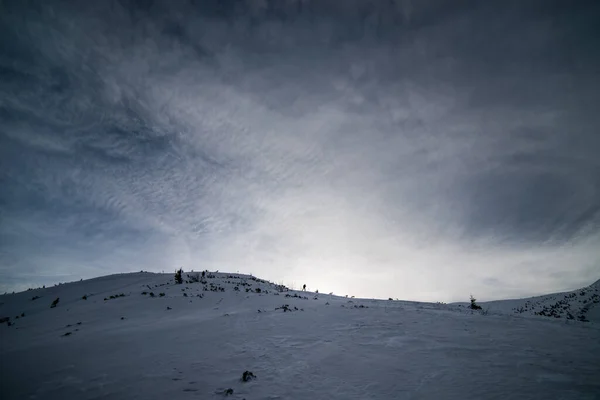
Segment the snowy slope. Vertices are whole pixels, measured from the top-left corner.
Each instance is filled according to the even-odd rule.
[[[587,287],[578,290],[522,299],[486,302],[479,304],[485,309],[489,309],[490,312],[513,313],[527,315],[532,315],[565,320],[575,320],[587,322],[600,322],[600,281],[598,281]]]
[[[480,314],[455,305],[343,298],[328,295],[281,290],[275,285],[249,276],[218,274],[206,278],[206,283],[174,284],[173,275],[139,273],[116,275],[0,297],[0,317],[10,317],[11,326],[0,324],[0,396],[5,399],[324,399],[600,399],[600,332],[597,324],[541,318],[525,318],[520,314]],[[257,378],[246,382],[240,381],[244,371],[251,371]],[[58,296],[57,307],[49,307]]]

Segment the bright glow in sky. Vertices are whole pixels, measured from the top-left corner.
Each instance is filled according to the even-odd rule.
[[[575,289],[600,278],[600,112],[599,5],[593,2],[530,1],[526,2],[302,0],[276,1],[134,1],[2,3],[0,26],[0,290],[11,290],[120,272],[204,269],[248,273],[277,282],[355,296],[440,301],[465,301],[472,292],[480,301]]]

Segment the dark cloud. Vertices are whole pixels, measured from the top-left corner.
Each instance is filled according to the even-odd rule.
[[[2,220],[0,252],[2,282],[41,282],[34,273],[79,277],[124,270],[167,269],[180,264],[249,271],[274,279],[318,279],[321,285],[373,296],[363,284],[364,270],[374,271],[371,283],[387,295],[393,289],[419,299],[415,286],[448,298],[469,289],[468,285],[485,285],[493,297],[576,286],[593,276],[600,232],[600,139],[596,133],[600,118],[594,107],[600,103],[600,57],[594,47],[600,38],[598,2],[530,1],[526,2],[302,0],[162,1],[2,2],[0,16],[0,164]],[[457,270],[472,277],[473,284],[455,280]],[[516,269],[526,275],[519,284],[508,276]],[[575,268],[579,274],[561,275],[563,268]],[[543,265],[546,269],[546,280],[535,279]],[[402,287],[392,286],[402,274]]]

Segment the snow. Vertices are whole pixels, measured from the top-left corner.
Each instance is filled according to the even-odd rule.
[[[600,399],[600,338],[595,306],[590,308],[587,322],[513,312],[529,299],[482,303],[488,313],[473,312],[464,305],[347,298],[297,291],[278,292],[275,285],[246,275],[215,274],[204,283],[175,284],[172,274],[133,273],[110,276],[1,296],[0,317],[10,317],[11,326],[4,322],[0,327],[0,392],[2,399],[197,399],[522,399]],[[240,381],[244,371],[251,371],[257,378],[246,382]],[[58,306],[50,308],[52,301],[59,296]]]
[[[551,294],[523,299],[495,301],[480,304],[490,312],[509,313],[515,313],[527,315],[538,315],[563,320],[571,320],[600,322],[600,280],[589,286],[574,291]]]

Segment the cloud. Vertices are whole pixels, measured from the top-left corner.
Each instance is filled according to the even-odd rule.
[[[311,287],[357,295],[432,300],[460,300],[472,292],[481,300],[574,288],[596,279],[600,196],[597,127],[599,118],[592,105],[598,103],[597,57],[590,46],[597,32],[592,17],[598,8],[581,4],[564,10],[555,2],[540,12],[541,3],[475,6],[472,2],[342,2],[324,1],[254,2],[116,2],[39,4],[30,12],[12,4],[1,17],[2,41],[0,101],[0,165],[3,179],[0,260],[6,289],[46,280],[43,276],[86,277],[126,270],[218,269],[250,272],[275,281],[309,282]]]

